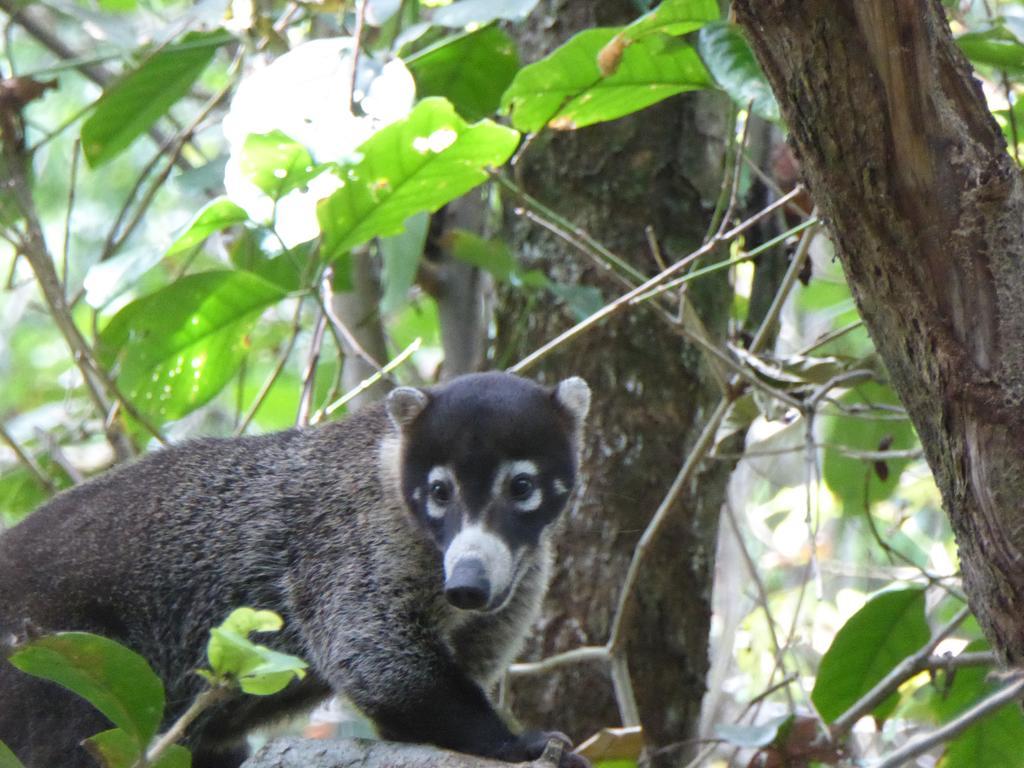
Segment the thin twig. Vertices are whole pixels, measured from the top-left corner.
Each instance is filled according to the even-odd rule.
[[[352,36],[351,75],[349,86],[346,96],[348,112],[354,114],[356,87],[357,89],[358,66],[366,15],[367,0],[356,0],[356,23],[354,32]]]
[[[136,762],[133,768],[144,768],[155,763],[168,749],[182,738],[186,730],[198,716],[211,707],[231,697],[234,692],[232,688],[222,685],[206,689],[198,694],[186,711],[172,724],[170,728],[151,745],[142,758]]]
[[[356,386],[320,411],[311,419],[311,423],[316,424],[325,416],[330,415],[379,381],[385,375],[389,374],[400,366],[422,346],[422,338],[417,337],[413,342],[378,371],[363,380]]]
[[[508,672],[513,676],[524,676],[547,673],[564,665],[594,661],[607,662],[610,656],[607,646],[584,646],[550,656],[539,661],[518,663],[510,665]]]
[[[74,209],[81,143],[80,138],[76,138],[73,142],[69,183],[68,197],[66,207],[63,238],[61,278],[63,282],[64,294],[67,295],[67,287],[69,280],[69,264],[72,214]]]
[[[2,424],[0,426],[0,440],[12,450],[18,460],[36,479],[48,493],[53,493],[57,490],[54,481],[48,477],[36,460],[26,451],[18,443]]]
[[[750,350],[757,351],[763,349],[766,344],[768,337],[772,334],[785,302],[788,297],[808,258],[811,243],[821,227],[815,224],[803,231],[795,253],[779,288],[750,346]]]
[[[881,760],[873,764],[870,768],[895,768],[943,743],[949,741],[990,713],[1015,700],[1019,700],[1024,689],[1024,672],[1018,671],[1006,676],[1008,682],[1002,687],[941,727],[908,742]]]
[[[319,299],[321,311],[330,322],[333,332],[337,334],[345,349],[346,354],[350,352],[358,357],[378,373],[384,373],[382,365],[367,352],[352,332],[338,316],[333,307],[332,269],[328,267],[324,271],[321,281],[321,293]]]
[[[623,309],[640,296],[647,293],[652,289],[705,254],[710,253],[718,244],[719,240],[712,240],[643,283],[636,288],[617,298],[524,358],[509,370],[515,373],[521,373],[555,349],[607,317]],[[774,202],[724,234],[721,240],[730,240],[740,234],[802,191],[802,187],[797,187],[788,195]],[[701,270],[696,270],[692,275],[703,274]],[[719,268],[728,262],[722,262]]]
[[[312,403],[314,386],[326,324],[326,314],[321,311],[318,316],[314,329],[308,360],[303,376],[303,382],[296,422],[297,426],[308,426]]]
[[[234,432],[235,436],[243,434],[258,412],[270,390],[281,374],[294,347],[301,330],[301,316],[305,298],[299,298],[293,318],[289,337],[283,350],[279,355],[271,372],[264,381],[253,402]]]

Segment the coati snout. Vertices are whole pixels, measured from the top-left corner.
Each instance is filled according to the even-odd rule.
[[[285,619],[285,629],[267,643],[310,662],[311,674],[272,697],[235,697],[193,724],[187,736],[195,768],[235,768],[246,756],[246,732],[339,692],[372,718],[382,738],[421,742],[515,762],[539,758],[549,734],[512,732],[484,694],[518,653],[523,635],[536,617],[549,579],[552,528],[575,486],[578,445],[591,394],[583,380],[571,377],[551,389],[512,375],[493,373],[465,376],[433,389],[397,388],[385,401],[334,424],[255,437],[199,440],[161,450],[58,495],[0,538],[0,639],[29,624],[43,631],[84,630],[106,635],[142,653],[165,682],[168,706],[165,725],[180,716],[205,683],[192,671],[203,666],[208,631],[238,605],[276,610]],[[94,763],[79,742],[111,726],[104,716],[76,695],[0,661],[0,738],[31,768],[87,768]],[[562,768],[582,768],[587,761],[565,752]]]

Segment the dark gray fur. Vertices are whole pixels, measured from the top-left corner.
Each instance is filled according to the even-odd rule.
[[[273,609],[285,616],[285,629],[267,643],[308,660],[312,674],[275,697],[238,697],[192,727],[189,739],[197,766],[236,766],[244,755],[243,736],[252,727],[317,703],[334,689],[345,694],[377,723],[383,737],[435,743],[449,748],[512,760],[537,758],[546,741],[545,734],[511,734],[482,693],[515,654],[545,591],[550,553],[548,528],[533,547],[511,600],[496,613],[457,610],[444,600],[441,552],[403,502],[399,482],[404,452],[402,435],[380,404],[336,424],[257,437],[200,440],[160,451],[61,494],[0,537],[0,642],[9,644],[29,631],[86,630],[117,639],[144,655],[167,685],[169,720],[179,715],[204,683],[192,671],[203,664],[208,631],[238,605]],[[30,768],[76,768],[93,764],[78,742],[111,726],[88,704],[52,684],[33,678],[0,661],[0,736]],[[533,383],[499,373],[462,381],[479,409],[498,398],[502,410],[533,409],[536,397],[558,398]],[[579,424],[564,414],[540,424],[574,446]],[[567,757],[566,765],[583,765],[579,758]],[[431,402],[446,391],[430,391]]]

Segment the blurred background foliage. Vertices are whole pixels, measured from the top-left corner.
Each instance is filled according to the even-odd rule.
[[[459,371],[447,368],[437,296],[430,289],[431,213],[476,188],[492,221],[525,205],[511,159],[544,131],[584,130],[688,91],[720,90],[734,102],[731,135],[696,139],[727,142],[717,214],[731,227],[729,197],[744,199],[764,173],[776,199],[794,187],[777,106],[741,36],[712,0],[637,1],[633,24],[583,31],[537,62],[520,61],[514,34],[529,14],[551,13],[533,0],[367,0],[360,2],[61,0],[27,5],[5,0],[2,112],[5,185],[0,190],[0,521],[13,526],[48,496],[139,452],[196,435],[258,433],[342,416],[377,379],[420,386]],[[962,607],[955,546],[916,436],[886,378],[828,242],[804,209],[789,208],[780,238],[792,260],[806,259],[779,310],[775,346],[749,352],[754,264],[743,232],[729,239],[725,261],[703,262],[728,271],[733,298],[729,336],[712,342],[752,384],[732,404],[715,442],[747,429],[743,453],[713,452],[705,461],[736,461],[721,525],[712,628],[713,659],[701,728],[707,764],[796,765],[841,763],[846,757],[818,747],[821,722],[834,724],[903,659],[919,651]],[[970,707],[993,688],[976,623],[961,616],[913,674],[849,724],[852,755],[875,756]],[[1024,4],[966,0],[945,2],[952,29],[973,66],[1014,157],[1019,157],[1023,114],[1018,97],[1024,72]],[[533,307],[534,296],[548,296],[583,323],[615,299],[593,286],[527,266],[486,224],[479,232],[457,231],[448,246],[456,258]],[[920,765],[1024,766],[1024,720],[1010,704],[929,753]],[[358,264],[371,263],[376,283],[368,322],[378,327],[384,343],[372,353],[353,345],[331,307],[334,298],[361,291]],[[776,165],[765,170],[745,161],[747,137],[753,124],[775,126]],[[30,233],[37,225],[62,299],[42,294]],[[343,361],[366,356],[371,371],[354,392]],[[633,287],[651,276],[610,258],[606,266]],[[494,324],[485,329],[484,367],[510,365],[498,358]],[[532,210],[548,226],[571,225],[573,210]],[[86,345],[78,349],[58,319],[64,312]],[[976,652],[962,670],[952,658]]]

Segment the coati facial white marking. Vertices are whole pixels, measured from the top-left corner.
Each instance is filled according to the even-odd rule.
[[[435,520],[442,520],[446,515],[448,506],[455,494],[455,485],[451,470],[444,466],[434,466],[429,472],[427,478],[427,495],[426,510],[429,517]],[[417,488],[414,494],[414,500],[417,494],[421,494],[421,489]]]
[[[563,496],[567,494],[569,489],[564,482],[560,479],[556,478],[553,482],[553,487],[555,494],[559,496]]]
[[[504,601],[512,582],[513,560],[511,551],[501,538],[478,522],[464,525],[448,547],[444,554],[445,586],[447,596],[469,603],[468,608],[488,608]],[[466,594],[452,594],[453,590],[465,590]],[[457,602],[456,607],[464,607]]]
[[[504,463],[497,473],[494,493],[496,497],[507,495],[517,510],[524,512],[533,512],[538,510],[543,502],[543,492],[540,485],[540,472],[536,463],[528,460],[518,460]]]

